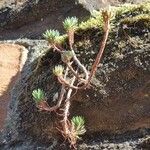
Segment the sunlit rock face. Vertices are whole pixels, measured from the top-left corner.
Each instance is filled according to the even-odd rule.
[[[109,7],[107,6],[117,4],[121,3],[117,0],[91,0],[93,1],[89,0],[79,0],[77,1],[81,4],[88,10],[92,13],[94,9],[95,10],[100,10],[98,9]]]
[[[149,0],[78,0],[79,3],[83,5],[86,9],[92,13],[94,11],[92,10],[97,10],[101,9],[106,8],[110,5],[115,5],[115,6],[125,3],[137,3],[146,2]]]

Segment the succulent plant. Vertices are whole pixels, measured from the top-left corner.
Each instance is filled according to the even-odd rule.
[[[77,28],[78,24],[78,18],[76,17],[68,17],[64,20],[63,25],[66,31],[73,30],[75,30]]]
[[[76,116],[71,119],[71,123],[73,127],[74,136],[78,139],[80,139],[80,135],[86,134],[84,133],[86,132],[85,125],[85,121],[83,117],[79,116]]]
[[[72,51],[65,51],[61,54],[61,58],[64,63],[70,62],[71,58],[72,60],[73,55]]]
[[[62,76],[64,68],[62,65],[57,65],[59,66],[55,66],[54,70],[53,68],[53,73],[57,76]]]
[[[34,90],[33,89],[32,95],[36,103],[38,103],[44,100],[45,99],[45,95],[43,91],[44,90],[38,89]]]
[[[43,35],[43,36],[50,44],[54,44],[59,42],[61,36],[60,35],[59,31],[55,30],[46,30],[46,31]]]

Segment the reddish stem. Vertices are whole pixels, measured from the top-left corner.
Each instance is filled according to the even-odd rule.
[[[94,63],[92,67],[92,69],[89,76],[88,83],[89,85],[89,81],[90,82],[92,78],[95,74],[97,70],[97,68],[102,57],[102,55],[104,51],[107,39],[108,39],[109,31],[110,26],[109,28],[110,22],[110,15],[108,14],[104,14],[105,13],[107,12],[103,12],[103,14],[104,15],[103,18],[105,24],[104,25],[104,35],[102,40],[100,44],[100,48]]]

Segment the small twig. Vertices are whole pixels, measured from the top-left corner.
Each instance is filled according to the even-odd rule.
[[[58,81],[63,85],[73,89],[79,89],[79,87],[75,86],[72,85],[65,80],[62,76],[58,76]]]
[[[37,106],[38,109],[39,107],[39,110],[43,111],[47,111],[51,112],[56,110],[57,108],[57,106],[50,107],[47,102],[48,101],[44,101],[40,102]]]
[[[84,79],[79,77],[79,76],[73,68],[70,63],[66,63],[67,66],[75,77],[79,80],[83,82],[87,81],[85,80]]]
[[[53,49],[60,53],[64,52],[63,51],[55,45],[53,44],[52,48],[55,48]]]
[[[58,81],[63,85],[68,87],[69,88],[79,90],[79,89],[83,89],[87,87],[87,82],[85,82],[83,86],[80,87],[72,85],[66,81],[63,77],[58,77]]]

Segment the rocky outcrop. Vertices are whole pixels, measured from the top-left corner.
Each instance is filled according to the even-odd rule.
[[[27,38],[28,37],[32,38],[36,38],[40,36],[47,28],[55,28],[61,30],[62,30],[62,22],[66,17],[71,16],[76,16],[83,20],[85,16],[86,17],[89,16],[89,12],[86,10],[80,5],[75,3],[75,0],[54,0],[29,0],[31,1],[26,1],[21,5],[15,5],[14,3],[6,5],[0,9],[0,32],[1,34],[0,39],[4,40],[5,39],[23,38],[23,37]]]
[[[109,137],[111,136],[116,137],[115,142],[121,141],[123,143],[127,138],[124,139],[125,135],[136,140],[130,146],[127,140],[128,146],[123,149],[133,148],[138,143],[136,137],[142,137],[145,135],[149,135],[150,121],[150,100],[149,102],[150,94],[150,75],[149,77],[150,69],[150,54],[149,34],[150,28],[149,27],[150,20],[148,15],[150,10],[145,10],[144,6],[128,10],[130,11],[121,12],[121,15],[118,14],[113,22],[113,27],[110,33],[106,48],[100,65],[96,75],[92,81],[92,88],[81,91],[78,91],[76,95],[72,99],[71,116],[78,115],[84,116],[86,121],[87,136],[84,141],[93,134],[92,141],[98,140],[98,134],[103,138],[104,133]],[[55,113],[41,112],[37,109],[32,98],[32,91],[37,88],[43,89],[46,93],[47,100],[50,105],[54,105],[53,96],[60,90],[60,86],[52,71],[55,65],[62,63],[61,60],[60,55],[49,50],[45,41],[40,41],[17,41],[16,44],[22,44],[29,50],[28,59],[23,69],[22,76],[14,88],[12,94],[12,98],[5,133],[1,145],[2,149],[19,149],[23,150],[30,149],[44,149],[49,148],[62,149],[60,145],[57,147],[58,132],[55,127],[58,119],[59,119]],[[99,27],[97,27],[84,30],[79,30],[75,36],[76,41],[74,47],[77,54],[81,61],[89,70],[99,48],[99,41],[103,33],[99,29]],[[38,61],[39,63],[38,68],[36,68]],[[145,15],[140,16],[141,12]],[[45,54],[42,57],[41,52]],[[81,145],[80,149],[84,149]],[[42,58],[38,59],[40,55]],[[98,147],[101,149],[102,145]],[[118,137],[117,134],[121,134]]]
[[[71,16],[76,16],[82,21],[88,18],[90,14],[91,13],[88,12],[93,10],[93,8],[98,9],[103,8],[103,1],[101,0],[93,0],[92,2],[88,0],[56,0],[22,0],[17,2],[17,0],[9,0],[0,7],[0,40],[24,38],[27,38],[38,39],[42,37],[42,33],[49,28],[58,29],[63,32],[62,23],[62,22],[66,17]],[[113,5],[117,5],[126,2],[126,0],[108,0],[108,3]],[[135,3],[141,1],[137,0],[132,0],[134,1],[129,1]]]
[[[78,2],[84,6],[84,8],[85,8],[92,13],[94,11],[92,10],[97,10],[105,8],[108,8],[108,5],[115,6],[121,5],[123,3],[133,3],[133,4],[145,2],[148,0],[91,0],[93,1],[89,0],[77,0]]]

